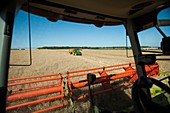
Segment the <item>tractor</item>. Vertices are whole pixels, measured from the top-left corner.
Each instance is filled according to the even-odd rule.
[[[70,50],[69,48],[69,53],[74,55],[78,55],[81,56],[82,55],[82,51],[81,53],[80,49],[76,48],[71,48]]]

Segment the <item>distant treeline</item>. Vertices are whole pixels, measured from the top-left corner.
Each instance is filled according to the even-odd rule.
[[[125,49],[127,47],[71,47],[67,46],[59,47],[53,46],[55,47],[40,47],[36,49],[66,49],[75,48],[88,49],[114,49],[118,48],[121,49]]]
[[[19,48],[21,49],[17,48],[13,48],[10,50],[25,50],[25,48]]]
[[[89,47],[83,46],[85,47],[76,47],[70,46],[72,47],[68,46],[54,46],[48,47],[50,46],[43,46],[45,47],[40,47],[36,49],[66,49],[75,48],[88,49],[131,49],[131,47],[120,46],[116,47]],[[158,48],[159,50],[159,47],[143,46],[140,47],[143,48]]]

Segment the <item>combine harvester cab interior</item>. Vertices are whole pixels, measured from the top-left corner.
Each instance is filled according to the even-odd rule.
[[[48,112],[67,106],[71,106],[72,109],[67,112],[76,112],[74,104],[75,102],[86,98],[90,98],[91,105],[88,112],[92,113],[113,112],[102,109],[95,105],[93,98],[93,96],[116,90],[122,87],[132,85],[132,100],[134,107],[134,113],[170,113],[170,107],[162,105],[153,101],[150,89],[154,84],[170,95],[170,89],[169,85],[163,83],[162,80],[167,79],[170,81],[170,75],[160,80],[154,79],[154,77],[160,74],[159,69],[159,65],[156,61],[158,60],[156,54],[144,54],[143,55],[138,36],[138,32],[154,27],[159,31],[163,38],[162,37],[161,47],[162,51],[161,55],[170,55],[170,37],[165,35],[165,34],[160,28],[160,26],[170,26],[170,20],[158,20],[157,16],[160,11],[170,7],[170,0],[142,0],[144,1],[136,0],[132,0],[128,1],[120,0],[105,1],[101,0],[96,1],[92,0],[87,0],[81,1],[75,0],[71,1],[67,0],[15,0],[10,1],[6,0],[1,1],[0,14],[0,113],[12,112],[12,110],[18,110],[24,107],[29,107],[46,102],[58,102],[54,105],[49,107],[41,107],[43,108],[31,112],[35,113]],[[50,21],[55,22],[60,20],[79,23],[92,24],[97,27],[108,26],[124,25],[131,44],[133,54],[135,63],[119,64],[108,66],[90,68],[86,69],[69,71],[55,74],[40,75],[24,77],[12,78],[8,79],[9,61],[14,21],[18,9],[28,12],[28,21],[31,13],[48,19]],[[88,92],[83,93],[77,96],[74,92],[83,88],[88,88]],[[93,92],[91,87],[97,85],[101,85],[104,89]],[[114,86],[113,81],[118,80],[124,78],[127,80],[116,86]],[[29,40],[31,43],[30,25],[29,23]],[[30,51],[30,65],[32,64],[31,53],[31,48]],[[165,61],[170,59],[161,59]],[[42,85],[37,85],[39,83]]]

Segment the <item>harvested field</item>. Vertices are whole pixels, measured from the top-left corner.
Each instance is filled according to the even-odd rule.
[[[10,66],[9,71],[9,78],[12,78],[36,75],[53,74],[63,73],[69,71],[74,70],[85,69],[89,68],[106,66],[110,65],[127,63],[132,62],[134,61],[132,57],[127,58],[126,55],[126,51],[124,50],[88,50],[88,49],[82,51],[83,56],[78,56],[70,55],[67,50],[33,50],[32,52],[32,56],[33,64],[30,66]],[[95,96],[95,104],[101,107],[111,110],[115,110],[117,111],[126,109],[132,105],[131,98],[131,92],[130,87],[126,87],[113,92],[106,93],[101,95]],[[11,53],[10,64],[29,64],[29,55],[27,50],[12,50]],[[88,111],[89,105],[89,101],[90,100],[86,99],[76,103],[75,105],[77,113],[87,113]],[[27,108],[21,109],[16,110],[18,111],[11,111],[14,112],[21,113],[27,109],[28,113],[39,108],[39,109],[43,106],[49,106],[53,103],[46,103],[46,104],[35,106],[31,106]],[[169,73],[170,67],[170,60],[168,61],[157,61],[160,65],[160,70],[164,72]],[[70,112],[71,107],[66,107],[64,108],[59,110],[53,111],[51,112],[57,112],[66,113]],[[78,90],[74,93],[77,94],[82,93],[82,91]],[[100,86],[96,86],[94,90],[97,90],[101,88]],[[88,92],[88,90],[83,88],[83,92]],[[129,55],[132,56],[132,54],[129,50]],[[117,81],[118,83],[122,81]]]
[[[109,65],[126,63],[133,62],[133,58],[126,58],[126,55],[125,50],[84,50],[82,51],[83,55],[81,56],[74,56],[69,54],[68,51],[69,50],[34,50],[32,51],[33,55],[33,64],[30,66],[23,66],[19,67],[11,66],[9,72],[9,76],[10,78],[27,76],[34,75],[39,75],[53,73],[59,73],[66,72],[72,70],[86,69],[88,68],[105,66]],[[11,56],[11,61],[10,59],[11,64],[28,64],[29,62],[29,55],[27,50],[13,50]]]
[[[69,54],[67,50],[33,50],[32,53],[33,60],[33,64],[30,66],[10,66],[9,71],[9,78],[21,77],[25,76],[38,75],[53,73],[59,73],[66,72],[72,70],[86,69],[88,68],[105,66],[110,65],[126,63],[132,62],[134,61],[133,57],[126,58],[126,51],[124,50],[84,50],[82,51],[83,55],[81,56],[74,56]],[[29,54],[27,50],[15,50],[11,51],[11,56],[10,63],[13,64],[29,64]],[[169,64],[170,62],[170,61],[157,61],[160,65],[160,70],[164,71],[165,72],[169,72],[170,68]],[[129,52],[129,56],[133,56],[130,50]],[[170,56],[166,56],[167,59]]]

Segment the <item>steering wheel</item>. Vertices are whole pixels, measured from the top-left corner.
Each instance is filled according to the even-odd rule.
[[[138,113],[170,113],[170,105],[169,107],[167,106],[163,106],[157,103],[153,102],[152,98],[149,97],[144,90],[145,89],[147,88],[140,87],[142,86],[138,84],[138,80],[137,79],[133,85],[132,90],[132,98],[134,106],[135,112]],[[169,94],[170,94],[170,87],[169,87],[163,83],[155,79],[151,78],[146,78],[149,79],[153,82],[151,83],[159,87],[163,90]]]

